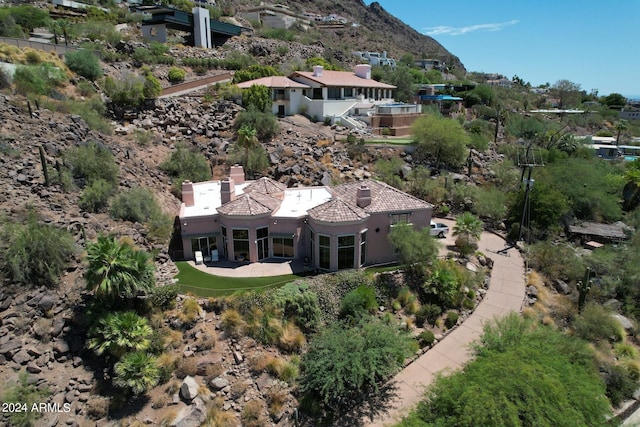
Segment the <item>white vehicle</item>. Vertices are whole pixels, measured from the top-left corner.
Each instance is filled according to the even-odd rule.
[[[431,229],[430,230],[430,235],[432,236],[436,236],[440,238],[444,238],[446,234],[450,233],[449,232],[449,228],[446,224],[442,223],[437,223],[431,220],[430,225]]]

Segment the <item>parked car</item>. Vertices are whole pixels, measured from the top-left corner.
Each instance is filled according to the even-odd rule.
[[[449,232],[449,228],[446,224],[442,223],[437,223],[431,220],[430,225],[431,229],[430,230],[430,235],[432,236],[436,236],[440,238],[444,238],[446,234],[450,233]]]

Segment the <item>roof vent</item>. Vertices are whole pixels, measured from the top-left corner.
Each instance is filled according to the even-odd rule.
[[[313,67],[313,76],[316,77],[322,77],[323,71],[323,66],[317,65]]]

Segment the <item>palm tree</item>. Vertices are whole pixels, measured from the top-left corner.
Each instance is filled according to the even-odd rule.
[[[88,289],[101,296],[115,298],[120,297],[131,298],[139,289],[149,289],[153,287],[154,281],[153,271],[154,267],[148,254],[134,248],[130,243],[118,241],[113,235],[100,235],[95,243],[89,245],[87,249],[87,260],[89,265],[85,274]]]
[[[147,320],[132,311],[111,313],[100,319],[97,325],[93,327],[89,334],[88,348],[94,350],[97,355],[103,355],[105,352],[119,360],[126,353],[132,351],[143,351],[149,348],[150,344],[150,337],[153,332]]]
[[[469,212],[465,212],[457,218],[456,223],[453,229],[453,235],[458,237],[455,243],[463,256],[469,255],[477,246],[476,241],[479,239],[483,229],[483,224],[481,220]]]
[[[114,367],[115,376],[113,382],[118,387],[130,390],[133,394],[137,395],[145,393],[155,386],[159,382],[160,372],[155,358],[146,354],[145,352],[139,351],[126,354]]]
[[[628,124],[627,120],[619,120],[615,125],[616,131],[617,129],[616,145],[620,145],[620,138],[622,133],[628,129]]]
[[[238,138],[237,142],[238,146],[244,149],[244,167],[248,169],[249,163],[249,150],[255,147],[258,143],[257,136],[256,138],[257,132],[255,128],[251,126],[246,125],[241,127],[238,131]]]

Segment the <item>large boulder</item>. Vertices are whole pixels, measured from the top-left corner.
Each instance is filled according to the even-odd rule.
[[[198,392],[199,386],[197,382],[194,378],[190,376],[186,376],[184,379],[180,388],[180,394],[183,400],[189,402],[193,400],[194,398],[198,396]]]
[[[172,427],[199,427],[203,423],[206,418],[207,414],[206,408],[201,399],[198,398],[193,401],[193,404],[182,409],[171,424]]]

